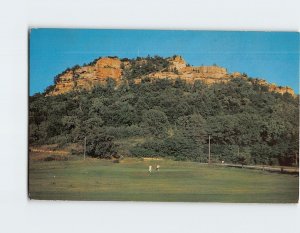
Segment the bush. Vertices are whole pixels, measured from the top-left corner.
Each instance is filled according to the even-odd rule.
[[[130,151],[130,152],[132,156],[141,157],[154,157],[156,153],[154,150],[148,149],[145,148],[140,145],[139,146],[133,147]]]
[[[46,157],[45,156],[44,161],[55,161],[53,160],[58,161],[64,161],[68,160],[68,157],[67,156],[55,155],[51,155]]]
[[[51,161],[56,160],[54,156],[50,155],[52,156],[46,156],[48,157],[44,158],[44,161]]]
[[[164,147],[163,149],[166,155],[174,157],[176,159],[182,160],[183,157],[186,158],[197,161],[201,160],[201,155],[203,154],[202,149],[202,145],[198,145],[188,138],[184,137],[180,135],[176,135],[176,136],[169,138],[167,138],[164,142]]]
[[[87,138],[87,155],[91,156],[92,157],[103,158],[110,159],[114,157],[118,157],[117,154],[116,145],[113,141],[114,137],[107,135],[104,133],[100,133],[96,135],[92,135],[88,137]]]
[[[142,146],[143,146],[143,148],[147,149],[147,150],[155,152],[155,154],[162,153],[163,150],[164,152],[164,146],[165,146],[163,141],[161,140],[155,139],[151,139],[153,140],[149,140],[145,142]]]

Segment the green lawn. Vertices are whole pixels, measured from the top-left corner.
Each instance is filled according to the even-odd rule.
[[[198,202],[226,202],[289,203],[298,202],[298,176],[286,174],[280,174],[254,170],[204,165],[193,162],[178,162],[170,160],[162,160],[158,162],[150,160],[145,161],[137,159],[126,159],[121,161],[121,163],[113,163],[107,160],[87,159],[88,160],[52,161],[48,162],[38,161],[30,161],[29,166],[29,187],[30,197],[34,199],[67,200],[113,200],[136,201],[165,201]],[[159,162],[161,169],[159,172],[153,171],[151,175],[148,174],[148,167],[151,163],[153,167]]]

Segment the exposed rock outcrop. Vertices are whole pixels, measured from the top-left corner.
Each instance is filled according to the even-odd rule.
[[[57,95],[72,91],[73,90],[85,89],[88,90],[92,89],[94,86],[104,84],[106,83],[108,78],[112,79],[117,83],[115,84],[120,85],[122,72],[121,65],[121,61],[117,58],[101,58],[93,65],[89,65],[77,68],[77,69],[69,71],[64,74],[60,76],[57,82],[53,91],[47,95]]]
[[[277,86],[277,85],[273,83],[271,84],[267,82],[268,81],[262,79],[258,79],[257,83],[258,85],[267,87],[270,92],[274,92],[282,94],[288,93],[294,96],[295,96],[294,90],[291,88],[287,86]]]
[[[103,58],[99,60],[98,60],[96,64],[96,75],[99,80],[104,80],[107,78],[111,78],[117,82],[118,83],[120,82],[121,74],[122,74],[121,67],[121,62],[119,59],[115,58]]]
[[[222,82],[227,82],[230,78],[241,76],[241,74],[237,72],[230,74],[227,73],[227,69],[222,67],[216,66],[188,66],[184,60],[181,56],[175,56],[168,59],[170,65],[166,71],[156,72],[147,75],[147,77],[155,79],[162,79],[167,78],[172,80],[181,79],[191,84],[198,80],[199,80],[207,84],[210,84]],[[137,78],[136,83],[141,83]]]
[[[130,61],[126,60],[121,61],[121,60],[115,57],[105,57],[97,60],[93,64],[75,68],[68,71],[59,76],[56,82],[54,89],[46,94],[52,96],[61,94],[76,90],[80,90],[82,89],[89,90],[98,85],[105,84],[109,78],[113,79],[117,86],[120,85],[123,79],[125,68],[127,71],[131,69],[131,65]],[[221,83],[225,83],[233,78],[244,77],[238,72],[228,73],[226,68],[220,67],[215,65],[213,66],[189,66],[181,56],[174,56],[167,59],[169,66],[161,70],[137,77],[134,81],[137,84],[141,83],[142,79],[147,77],[151,80],[167,78],[171,80],[181,79],[191,84],[198,80],[206,84]],[[274,84],[270,84],[263,80],[259,80],[259,85],[266,86],[272,91],[283,94],[288,93],[295,95],[293,90],[288,87],[279,87]],[[137,64],[143,64],[147,61],[143,60],[137,61]]]

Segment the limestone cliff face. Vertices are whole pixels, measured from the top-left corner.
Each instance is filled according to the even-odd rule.
[[[271,86],[271,90],[270,89],[269,87],[270,92],[271,91],[272,91],[282,94],[287,93],[292,94],[290,95],[295,96],[294,90],[292,88],[285,86],[287,87],[278,87],[273,85],[272,84],[273,88]]]
[[[73,80],[74,72],[72,71],[70,71],[64,74],[64,75],[60,77],[56,85],[55,84],[55,88],[51,93],[50,91],[49,95],[56,95],[61,94],[72,91],[74,88],[74,84]]]
[[[93,65],[86,66],[80,67],[74,70],[69,71],[64,74],[60,76],[55,86],[54,90],[49,93],[48,95],[52,96],[61,94],[69,92],[73,90],[77,90],[84,89],[89,90],[98,85],[105,84],[108,78],[112,79],[117,83],[115,84],[120,85],[122,72],[121,65],[121,61],[117,58],[101,58]]]
[[[122,61],[118,58],[104,57],[106,58],[101,58],[92,64],[75,68],[77,69],[70,70],[61,75],[58,79],[53,90],[46,95],[52,96],[61,94],[76,90],[83,90],[81,89],[89,90],[98,85],[106,84],[108,78],[113,79],[117,86],[121,84],[125,68],[127,71],[131,69],[131,65],[129,61]],[[159,71],[147,74],[136,78],[134,81],[137,84],[141,83],[142,79],[147,77],[151,80],[168,78],[170,80],[182,79],[191,84],[198,80],[209,85],[215,83],[225,83],[234,78],[242,77],[241,73],[238,72],[228,73],[226,68],[215,66],[189,66],[181,56],[175,56],[166,59],[169,63],[168,67]],[[259,85],[266,86],[272,91],[283,94],[288,93],[295,95],[293,90],[288,87],[279,87],[273,84],[269,84],[264,80],[259,80]],[[144,60],[137,61],[142,64],[147,61]]]
[[[180,56],[175,56],[173,57],[168,59],[168,60],[170,63],[169,70],[171,70],[178,69],[176,70],[180,71],[185,68],[187,67],[187,65],[184,59]]]
[[[184,80],[188,83],[193,83],[198,80],[199,80],[207,84],[210,84],[222,82],[227,82],[231,78],[241,76],[241,73],[236,72],[232,74],[228,74],[226,68],[221,67],[217,66],[188,66],[184,60],[181,56],[177,56],[168,59],[170,65],[166,71],[152,73],[146,76],[155,79],[162,79],[167,78],[173,80],[180,79]],[[140,82],[140,80],[136,80],[136,84]]]
[[[278,86],[275,84],[274,83],[270,84],[266,81],[261,79],[257,81],[257,84],[261,85],[259,86],[264,86],[269,88],[267,89],[271,92],[276,92],[282,94],[288,93],[294,96],[295,96],[294,90],[291,88],[287,86],[281,87],[283,86]]]
[[[96,64],[96,75],[99,80],[104,80],[109,77],[110,78],[114,79],[116,82],[120,82],[121,74],[122,74],[121,67],[121,62],[119,59],[115,58],[103,58],[99,60],[98,60]]]

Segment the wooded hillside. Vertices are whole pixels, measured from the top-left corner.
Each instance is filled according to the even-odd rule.
[[[299,129],[298,108],[299,96],[295,96],[288,93],[281,94],[271,90],[259,80],[250,78],[245,74],[232,78],[225,82],[207,83],[198,80],[191,82],[178,78],[174,79],[164,78],[155,79],[145,77],[152,72],[163,69],[169,65],[169,61],[156,56],[141,65],[135,60],[128,69],[122,70],[122,82],[118,83],[108,77],[106,82],[99,84],[88,90],[75,90],[58,95],[46,96],[53,88],[47,89],[45,93],[29,96],[29,145],[58,144],[62,146],[69,143],[83,144],[84,138],[87,137],[87,153],[91,156],[105,158],[124,156],[167,156],[179,160],[192,160],[202,162],[207,162],[208,147],[208,135],[211,135],[211,151],[213,160],[247,164],[294,165],[298,149],[298,137]],[[138,143],[128,143],[125,155],[124,150],[119,150],[118,140],[130,142],[132,138],[141,139]],[[140,82],[134,82],[136,78],[140,78]]]

